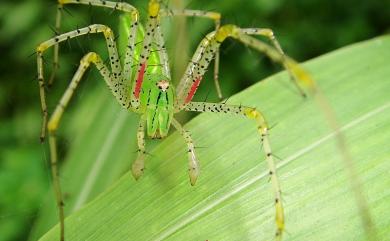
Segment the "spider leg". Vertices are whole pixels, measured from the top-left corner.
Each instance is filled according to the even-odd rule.
[[[174,107],[177,112],[185,108],[190,103],[211,60],[220,45],[227,37],[231,37],[265,54],[272,60],[284,66],[295,77],[296,83],[300,88],[304,89],[306,93],[313,95],[315,100],[323,113],[331,129],[336,133],[335,137],[337,148],[342,158],[343,164],[348,170],[350,181],[352,185],[357,205],[359,209],[360,216],[364,223],[370,224],[367,233],[371,235],[373,228],[371,215],[369,211],[366,199],[362,194],[363,193],[360,179],[356,173],[354,162],[346,144],[344,135],[340,132],[340,128],[335,114],[329,103],[310,75],[295,61],[271,46],[253,37],[248,35],[255,30],[242,29],[234,25],[226,25],[221,27],[218,31],[214,31],[208,34],[202,41],[188,66],[185,74],[181,80],[177,89],[177,106]],[[283,222],[279,222],[277,217],[278,230],[277,234],[283,232]]]
[[[195,148],[190,133],[183,128],[177,120],[172,119],[172,123],[174,126],[181,134],[184,138],[187,144],[188,150],[188,164],[189,168],[188,168],[191,186],[195,185],[195,184],[200,172],[200,166],[195,154]],[[132,167],[132,174],[137,181],[141,175],[142,176],[145,167],[144,163],[146,151],[145,153],[145,119],[143,115],[140,120],[138,129],[137,133],[138,147],[138,155],[137,159],[133,162]]]
[[[354,194],[356,203],[358,207],[360,216],[363,222],[367,224],[366,232],[368,236],[375,236],[374,226],[372,221],[372,217],[369,210],[366,198],[364,197],[360,178],[356,173],[356,168],[351,154],[348,148],[343,134],[340,129],[336,116],[328,101],[309,74],[299,65],[292,59],[284,55],[282,55],[264,43],[248,35],[241,29],[233,25],[226,25],[219,30],[215,36],[216,40],[221,42],[227,37],[232,37],[258,50],[258,51],[263,52],[276,62],[283,64],[288,69],[291,71],[292,75],[296,77],[296,83],[310,94],[315,94],[314,98],[318,105],[321,109],[330,127],[336,133],[335,137],[337,148],[342,158],[343,163],[347,170]]]
[[[60,240],[64,241],[64,220],[63,199],[59,179],[58,170],[56,138],[56,134],[62,115],[86,69],[90,66],[90,63],[94,63],[117,100],[124,108],[130,108],[130,99],[127,84],[123,82],[121,74],[121,68],[113,33],[107,26],[101,25],[90,25],[90,26],[59,35],[40,44],[37,48],[37,55],[38,77],[40,89],[41,106],[43,113],[43,123],[41,137],[42,142],[45,136],[46,122],[49,135],[49,141],[52,176],[53,180],[53,185],[56,196],[60,222]],[[53,46],[68,39],[87,34],[89,33],[103,33],[105,37],[110,58],[111,73],[103,63],[102,59],[95,52],[90,52],[82,58],[80,65],[71,82],[51,116],[47,124],[47,108],[44,89],[43,56],[44,51]]]
[[[51,75],[48,82],[48,87],[51,87],[54,81],[57,71],[59,67],[59,46],[57,43],[54,47],[53,54],[53,65]],[[57,36],[60,32],[61,21],[62,11],[63,8],[62,4],[58,4],[57,6],[56,19],[55,30]]]
[[[163,16],[177,16],[196,17],[205,18],[213,20],[215,25],[215,32],[216,30],[217,32],[220,27],[221,18],[221,14],[217,12],[207,11],[197,10],[185,9],[181,10],[169,9],[161,9],[160,11],[160,15]],[[219,62],[220,56],[219,49],[215,54],[214,75],[214,80],[215,88],[216,88],[219,99],[223,100],[223,97],[219,82]]]
[[[185,140],[188,148],[188,167],[190,182],[192,186],[194,186],[198,177],[200,173],[200,167],[198,159],[196,157],[194,144],[190,134],[189,131],[185,130],[182,126],[177,120],[173,118],[172,121],[173,126],[179,131]]]
[[[70,32],[59,35],[40,44],[37,48],[37,55],[38,77],[40,90],[41,106],[43,114],[43,122],[41,132],[41,141],[43,141],[45,136],[45,131],[47,120],[47,109],[44,85],[45,87],[43,68],[43,53],[49,48],[59,43],[67,40],[73,38],[91,33],[103,33],[105,37],[110,58],[111,71],[111,80],[105,79],[107,84],[111,87],[111,91],[118,101],[123,107],[128,109],[131,108],[130,103],[130,99],[128,91],[129,87],[129,83],[124,81],[122,77],[121,66],[112,30],[108,27],[104,25],[95,24],[87,27],[78,29]]]
[[[304,70],[292,59],[276,48],[269,45],[255,38],[248,35],[249,34],[254,34],[259,35],[258,31],[263,34],[268,31],[259,31],[252,29],[242,29],[234,25],[224,25],[216,31],[209,33],[201,42],[187,67],[185,74],[178,85],[177,92],[179,109],[191,101],[197,89],[206,70],[222,43],[227,37],[231,37],[263,53],[276,62],[284,66],[291,74],[301,88],[307,88],[311,93],[316,92],[315,84],[310,75]]]
[[[138,13],[137,9],[133,6],[127,3],[123,2],[104,1],[94,0],[58,0],[55,28],[56,34],[59,35],[61,26],[62,14],[63,9],[63,5],[68,4],[77,4],[109,8],[116,10],[122,11],[131,15],[133,19],[137,22],[138,20]],[[48,86],[52,85],[54,81],[56,73],[59,67],[59,44],[54,44],[53,59],[54,57],[53,64],[53,69],[50,77],[48,82]]]
[[[83,57],[80,62],[79,68],[74,75],[68,87],[59,102],[49,120],[47,127],[48,128],[51,165],[52,176],[54,189],[56,196],[60,222],[60,241],[64,240],[64,212],[63,205],[64,207],[63,197],[59,180],[58,161],[57,153],[56,132],[58,128],[63,114],[80,81],[87,68],[89,67],[91,63],[95,64],[100,73],[104,78],[109,87],[117,83],[111,76],[108,69],[103,63],[102,59],[94,52],[90,52]]]
[[[206,70],[218,49],[219,45],[215,40],[215,30],[206,36],[201,42],[195,52],[193,56],[186,69],[185,73],[179,83],[176,90],[177,99],[178,105],[176,108],[179,110],[185,105],[191,101],[197,89]]]
[[[284,214],[282,202],[281,195],[280,183],[276,172],[276,168],[268,135],[269,128],[267,123],[262,113],[254,108],[246,107],[245,106],[229,105],[219,103],[191,102],[183,108],[187,111],[206,112],[217,112],[233,114],[237,114],[253,120],[256,122],[258,132],[262,143],[262,147],[265,154],[265,159],[268,165],[270,177],[274,194],[275,208],[276,232],[275,236],[276,240],[281,240],[284,229]]]
[[[272,29],[266,28],[246,28],[241,30],[244,34],[251,35],[258,35],[267,37],[271,42],[274,47],[279,53],[282,57],[282,58],[286,58],[286,56]],[[290,68],[286,63],[285,59],[282,63],[284,68],[286,69],[290,77],[290,79],[296,87],[301,95],[306,98],[306,95],[302,88],[299,86],[298,81],[295,77]]]
[[[145,153],[146,155],[145,146],[145,117],[141,116],[139,123],[139,126],[137,131],[138,155],[137,159],[133,162],[132,167],[132,173],[135,179],[138,180],[139,178],[143,173],[145,165],[144,166]]]
[[[155,36],[155,38],[158,50],[158,54],[161,62],[163,66],[162,71],[163,75],[169,77],[167,78],[171,79],[171,75],[170,71],[169,60],[167,52],[165,45],[165,41],[160,27],[158,26],[157,25]]]
[[[159,24],[159,18],[160,4],[158,0],[150,0],[148,6],[148,18],[146,23],[145,36],[143,41],[143,45],[142,50],[140,55],[139,64],[137,68],[136,80],[132,83],[130,99],[133,108],[138,109],[140,104],[140,94],[142,85],[146,71],[148,66],[147,62],[150,56],[152,48],[152,42],[155,38],[156,29],[158,28]]]

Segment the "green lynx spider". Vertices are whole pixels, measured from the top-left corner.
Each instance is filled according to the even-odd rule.
[[[219,54],[219,47],[226,38],[230,37],[252,48],[265,54],[274,61],[285,67],[303,96],[302,87],[311,92],[315,91],[314,83],[309,75],[294,61],[285,55],[271,30],[264,28],[240,28],[234,25],[228,25],[220,26],[220,13],[195,10],[170,10],[160,9],[160,2],[156,0],[150,0],[148,7],[148,17],[145,27],[141,50],[136,51],[136,40],[141,28],[137,9],[128,3],[99,0],[59,0],[56,23],[56,28],[60,29],[61,15],[63,4],[81,4],[100,7],[110,8],[124,12],[130,20],[128,28],[128,40],[122,65],[118,54],[113,31],[105,25],[95,24],[56,36],[40,44],[37,48],[37,55],[38,75],[43,121],[41,137],[42,142],[45,137],[46,127],[48,131],[53,184],[56,196],[60,223],[60,241],[65,240],[64,233],[65,229],[64,225],[63,196],[61,190],[57,164],[56,133],[63,113],[87,68],[93,63],[103,77],[111,92],[122,107],[141,116],[137,133],[138,147],[138,158],[133,162],[132,169],[133,176],[137,179],[143,174],[145,153],[145,129],[148,136],[152,138],[164,138],[172,124],[184,138],[188,148],[188,166],[190,182],[194,186],[200,172],[199,163],[196,157],[194,144],[189,132],[183,128],[173,116],[177,112],[184,111],[207,112],[220,112],[239,115],[255,121],[269,171],[274,196],[276,227],[276,239],[281,241],[284,228],[284,214],[281,196],[281,192],[268,135],[268,126],[262,113],[254,108],[238,105],[229,105],[225,103],[217,103],[195,102],[191,101],[211,61],[215,59],[214,77],[218,95],[222,97],[218,80]],[[110,71],[97,53],[91,52],[87,54],[82,58],[78,69],[74,75],[72,80],[47,123],[48,114],[45,95],[45,85],[43,69],[43,54],[47,49],[54,47],[54,74],[58,61],[58,44],[75,37],[97,33],[103,33],[105,39],[110,59]],[[167,54],[160,26],[160,17],[175,15],[207,18],[214,21],[216,29],[207,35],[201,42],[188,65],[184,75],[176,89],[170,83],[171,78]],[[249,35],[265,36],[272,42],[272,47]],[[49,84],[53,81],[51,77]]]

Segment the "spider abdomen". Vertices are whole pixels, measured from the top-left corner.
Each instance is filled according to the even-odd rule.
[[[168,133],[174,111],[174,88],[170,85],[169,80],[166,76],[159,74],[153,74],[155,73],[146,75],[143,83],[140,98],[141,111],[144,113],[144,118],[146,118],[146,127],[148,136],[154,138],[161,138],[165,137]]]

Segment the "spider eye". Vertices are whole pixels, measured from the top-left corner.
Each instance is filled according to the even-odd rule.
[[[169,88],[169,82],[166,80],[161,80],[156,83],[156,84],[160,90],[164,91],[164,92],[168,90]]]

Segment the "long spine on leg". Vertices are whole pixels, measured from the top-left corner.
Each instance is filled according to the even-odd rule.
[[[256,109],[243,106],[229,105],[217,103],[191,102],[184,107],[184,110],[188,111],[205,112],[216,112],[236,114],[241,115],[249,119],[252,119],[256,121],[258,133],[259,133],[262,144],[263,150],[265,154],[265,158],[268,165],[274,196],[276,231],[276,235],[275,233],[276,240],[281,240],[284,229],[284,212],[282,203],[281,194],[280,183],[277,175],[275,163],[272,153],[270,142],[268,137],[269,135],[268,131],[269,129],[265,119],[263,115]]]

